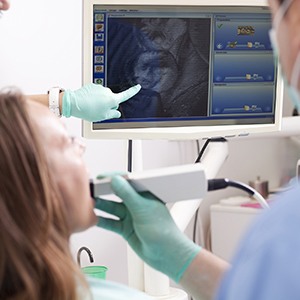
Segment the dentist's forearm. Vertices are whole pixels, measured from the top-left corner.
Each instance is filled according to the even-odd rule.
[[[49,95],[47,94],[39,94],[37,95],[28,95],[27,98],[34,101],[39,103],[48,107],[49,105]],[[59,94],[59,107],[60,113],[62,110],[62,104],[64,92],[63,92]]]
[[[202,249],[195,258],[189,266],[179,282],[186,292],[192,296],[194,300],[209,300],[213,299],[219,286],[221,279],[230,266],[227,262],[223,260],[206,250]]]

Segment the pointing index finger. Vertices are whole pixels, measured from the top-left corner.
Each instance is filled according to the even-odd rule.
[[[141,87],[141,85],[139,84],[136,85],[122,92],[115,94],[116,98],[116,100],[118,103],[118,104],[123,102],[129,99],[135,95],[140,91]]]

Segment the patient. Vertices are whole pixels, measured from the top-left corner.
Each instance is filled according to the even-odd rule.
[[[99,299],[150,299],[143,294],[119,285],[102,280],[86,279],[73,259],[69,249],[69,238],[72,233],[84,230],[96,224],[97,218],[93,209],[93,201],[90,196],[89,187],[89,176],[82,157],[85,148],[78,140],[69,137],[65,128],[59,119],[54,116],[47,108],[34,102],[25,100],[21,93],[14,91],[0,92],[0,213],[0,251],[1,255],[0,268],[0,299],[52,300]]]

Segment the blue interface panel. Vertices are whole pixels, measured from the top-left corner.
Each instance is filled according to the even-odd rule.
[[[155,8],[150,6],[120,7],[95,5],[93,18],[93,82],[109,87],[115,92],[120,92],[138,83],[143,87],[136,96],[120,105],[122,117],[118,119],[94,123],[99,126],[110,128],[112,123],[117,128],[121,122],[123,128],[146,126],[178,126],[178,121],[182,122],[182,126],[201,125],[274,123],[276,92],[276,80],[277,66],[275,62],[269,37],[269,30],[271,26],[271,18],[269,12],[264,8],[194,7],[163,7]]]

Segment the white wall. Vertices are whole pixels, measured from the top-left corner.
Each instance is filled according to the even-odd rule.
[[[75,89],[80,87],[82,66],[81,52],[81,0],[12,0],[11,10],[5,13],[0,22],[0,86],[15,85],[19,87],[26,93],[45,93],[49,87],[60,85],[65,88]],[[260,139],[256,140],[247,139],[229,141],[230,154],[219,175],[246,182],[259,175],[264,179],[270,180],[270,187],[276,187],[288,177],[294,175],[294,166],[298,156],[296,147],[286,139]],[[84,233],[74,235],[71,240],[73,253],[81,246],[88,246],[92,251],[98,264],[103,264],[109,267],[108,278],[122,282],[127,282],[126,259],[126,244],[120,237],[112,233],[97,228],[93,228]],[[197,156],[196,142],[145,141],[143,145],[144,166],[146,169],[164,166],[193,162]],[[93,177],[102,172],[113,170],[126,170],[126,155],[127,144],[123,141],[87,141],[88,149],[85,158],[88,166]],[[203,222],[207,225],[207,206],[218,199],[239,192],[231,190],[211,193],[203,203]],[[71,135],[80,135],[80,121],[72,118],[65,120]],[[87,264],[87,257],[83,253],[82,258],[83,265]]]

